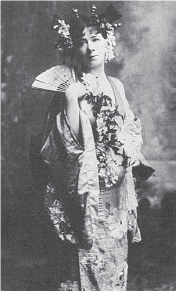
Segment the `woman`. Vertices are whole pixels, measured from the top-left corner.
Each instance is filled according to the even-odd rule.
[[[147,163],[140,151],[142,142],[140,121],[131,111],[125,96],[123,85],[118,79],[106,76],[104,66],[107,61],[113,57],[113,49],[115,45],[114,28],[112,24],[120,16],[111,5],[107,9],[103,15],[97,15],[95,6],[93,4],[90,17],[80,17],[77,10],[74,10],[74,16],[69,26],[62,20],[55,18],[53,26],[60,36],[58,47],[67,55],[71,55],[77,62],[78,66],[64,67],[69,73],[65,75],[69,81],[60,85],[59,89],[62,93],[57,93],[49,111],[43,145],[37,160],[44,163],[48,168],[45,197],[45,204],[58,236],[63,242],[63,252],[60,258],[60,271],[58,275],[59,286],[57,290],[106,291],[126,290],[127,278],[127,243],[127,231],[131,231],[133,243],[141,240],[137,222],[137,216],[136,212],[137,202],[134,187],[134,178],[147,179],[154,171]],[[42,73],[40,82],[45,79],[45,73]],[[52,69],[48,71],[51,77],[54,71]],[[34,159],[35,155],[30,155]]]

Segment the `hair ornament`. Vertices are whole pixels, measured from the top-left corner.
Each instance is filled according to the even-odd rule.
[[[59,37],[58,41],[55,42],[55,46],[63,53],[68,56],[73,56],[74,52],[74,46],[73,42],[74,34],[74,29],[76,32],[84,30],[84,17],[79,16],[78,9],[73,8],[72,10],[74,15],[76,19],[71,20],[70,24],[66,24],[65,21],[56,15],[54,17],[52,25],[52,29],[58,33]],[[121,13],[117,12],[112,4],[108,5],[108,6],[104,14],[98,15],[96,6],[93,4],[91,7],[90,24],[98,28],[100,32],[107,41],[108,47],[110,48],[111,52],[116,44],[114,33],[114,29],[119,27],[123,24],[119,23],[113,24],[117,19],[121,17]],[[112,52],[108,55],[107,60],[112,59],[113,55]],[[75,25],[76,22],[76,27]]]
[[[54,30],[58,33],[59,37],[58,41],[55,42],[55,47],[57,48],[63,53],[67,55],[70,55],[72,50],[73,50],[73,43],[70,34],[70,25],[65,23],[65,22],[63,19],[59,18],[59,16],[55,14],[53,19],[52,28]]]
[[[93,22],[98,23],[99,23],[99,18],[97,14],[96,13],[97,9],[95,5],[92,5],[91,8],[91,18]]]
[[[78,9],[73,8],[73,12],[78,19],[79,19]]]
[[[95,5],[93,4],[91,7],[91,15],[94,16],[97,9]]]
[[[113,24],[112,27],[115,29],[122,26],[122,23],[115,23],[117,24]]]

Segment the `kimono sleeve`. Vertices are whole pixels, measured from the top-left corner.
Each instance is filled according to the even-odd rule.
[[[41,157],[40,152],[50,133],[55,122],[56,116],[57,116],[59,112],[61,112],[64,106],[64,97],[63,93],[59,92],[56,92],[50,104],[43,122],[42,129],[40,133],[36,135],[31,135],[31,139],[29,149],[29,156],[30,162],[31,172],[33,179],[34,182],[38,184],[42,184],[46,186],[49,183],[50,179],[50,170],[48,164]]]
[[[135,116],[130,107],[125,95],[125,92],[123,84],[118,80],[119,81],[118,88],[121,96],[124,103],[126,114],[124,124],[125,122],[125,128],[128,133],[130,137],[126,144],[127,145],[125,149],[126,150],[126,154],[131,158],[131,161],[133,176],[137,179],[146,181],[155,171],[149,164],[143,155],[141,151],[141,147],[143,143],[143,141],[141,133],[142,129],[141,124],[139,117]]]

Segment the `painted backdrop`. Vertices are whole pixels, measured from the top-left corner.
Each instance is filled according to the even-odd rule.
[[[2,236],[4,260],[3,277],[4,290],[45,290],[43,285],[39,286],[35,277],[35,272],[40,269],[42,282],[47,272],[44,267],[46,262],[43,256],[45,241],[43,237],[43,217],[40,211],[42,196],[37,193],[33,186],[31,177],[28,153],[31,135],[39,133],[41,129],[48,105],[51,101],[53,94],[39,91],[31,90],[31,85],[37,75],[51,67],[62,63],[62,59],[54,47],[54,42],[58,36],[50,29],[54,13],[68,20],[72,8],[78,8],[80,13],[89,12],[92,2],[87,1],[1,1],[1,43],[2,55],[1,59],[2,115],[2,126],[1,130],[2,142]],[[174,49],[174,38],[175,30],[174,23],[175,1],[111,1],[122,16],[120,20],[122,24],[116,35],[117,39],[116,56],[109,64],[107,68],[107,73],[120,79],[124,84],[127,98],[134,112],[140,117],[143,129],[143,152],[147,159],[152,161],[159,173],[148,188],[143,186],[139,192],[140,197],[149,196],[148,200],[152,206],[164,207],[166,213],[172,213],[173,198],[167,202],[170,208],[163,206],[160,197],[164,197],[166,187],[169,192],[167,197],[174,197],[171,193],[174,189],[174,172],[176,153],[174,148],[175,134],[174,128],[175,120],[175,108]],[[157,222],[161,217],[146,211],[146,205],[143,214],[152,217],[151,222],[152,227],[156,226],[156,231],[158,226]],[[99,13],[103,12],[110,1],[92,1],[97,7]],[[13,276],[13,271],[16,277],[22,274],[18,282],[23,282],[24,289],[20,289]],[[21,271],[24,266],[30,274],[29,278],[33,278],[32,283],[25,281],[28,276]],[[172,222],[167,222],[165,232],[169,231],[167,227]],[[171,230],[169,243],[174,235]],[[171,244],[166,244],[166,248],[171,249]],[[23,260],[27,252],[28,261]],[[147,228],[144,222],[144,233]],[[165,189],[160,181],[164,181]],[[26,289],[28,284],[33,287]],[[38,269],[32,269],[34,264]],[[33,261],[35,256],[40,258]],[[168,221],[173,221],[171,216]]]

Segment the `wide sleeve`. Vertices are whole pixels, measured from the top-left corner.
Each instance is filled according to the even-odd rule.
[[[40,184],[47,185],[50,180],[50,173],[49,168],[47,163],[45,163],[41,157],[40,152],[50,133],[54,123],[58,114],[58,113],[62,111],[64,106],[64,97],[63,93],[59,92],[56,92],[50,104],[43,122],[42,129],[40,133],[36,135],[32,135],[31,138],[29,149],[29,155],[31,170],[32,175],[34,183]]]
[[[59,196],[57,200],[63,201],[63,205],[77,239],[80,248],[90,249],[92,245],[96,229],[98,213],[98,202],[99,192],[98,173],[96,161],[96,155],[93,135],[90,123],[87,116],[84,113],[80,112],[80,120],[83,139],[83,148],[79,143],[73,133],[64,110],[56,116],[56,120],[48,137],[41,151],[41,155],[43,159],[49,166],[51,177],[50,185]],[[50,209],[54,206],[50,205]]]
[[[141,147],[143,143],[142,134],[141,135],[142,128],[140,120],[138,116],[135,116],[130,107],[125,95],[125,92],[123,84],[118,80],[118,89],[119,91],[124,104],[126,115],[125,113],[124,126],[119,137],[124,145],[124,152],[126,156],[130,158],[130,162],[132,167],[133,176],[137,179],[144,180],[144,181],[148,179],[155,171],[149,164],[143,155],[141,149]]]

